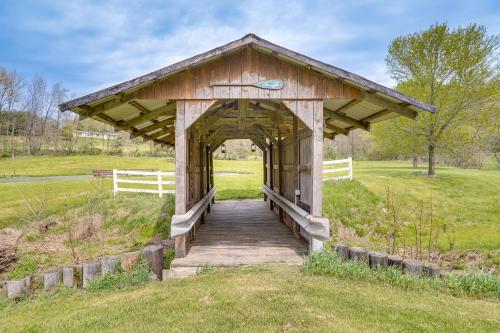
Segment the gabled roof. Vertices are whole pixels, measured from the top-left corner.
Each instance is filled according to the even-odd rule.
[[[242,38],[216,48],[155,71],[107,88],[98,91],[72,100],[64,103],[59,106],[61,111],[71,110],[89,103],[93,103],[106,98],[143,85],[154,80],[164,77],[223,54],[247,45],[252,45],[272,51],[284,57],[308,66],[312,69],[325,75],[338,78],[349,84],[359,87],[374,93],[378,93],[382,96],[416,108],[424,111],[435,112],[434,106],[422,102],[387,87],[381,85],[355,74],[331,65],[324,63],[265,40],[253,34],[248,34]]]

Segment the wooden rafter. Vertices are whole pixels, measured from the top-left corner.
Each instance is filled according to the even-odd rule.
[[[138,103],[134,101],[130,101],[129,104],[143,111],[136,117],[127,121],[118,121],[124,127],[133,127],[137,125],[153,119],[162,115],[169,115],[173,116],[175,113],[175,102],[169,102],[165,105],[157,108],[150,111]]]
[[[416,119],[417,115],[417,112],[410,109],[394,102],[389,101],[374,94],[366,93],[362,96],[364,101],[377,105],[391,111],[412,119]]]
[[[81,109],[85,110],[85,113],[79,115],[79,119],[82,120],[96,116],[105,112],[111,109],[129,101],[137,97],[136,93],[131,94],[122,94],[113,99],[92,107],[84,106],[80,106]]]
[[[349,124],[353,126],[367,131],[370,129],[369,124],[370,123],[363,122],[348,116],[338,111],[334,111],[327,108],[324,108],[324,112],[327,117],[329,117],[334,120],[338,120],[345,123]]]
[[[347,135],[349,131],[348,130],[334,125],[327,122],[325,122],[325,127],[328,129],[341,134]]]
[[[157,122],[153,124],[140,129],[141,130],[136,130],[131,132],[131,138],[134,138],[142,135],[146,133],[151,132],[159,128],[170,126],[174,124],[174,120],[173,118],[169,118],[164,120]]]
[[[391,113],[391,111],[386,109],[385,109],[363,119],[361,120],[365,122],[370,122],[376,119],[377,118],[384,116]]]

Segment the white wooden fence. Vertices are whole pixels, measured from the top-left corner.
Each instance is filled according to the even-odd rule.
[[[171,177],[175,176],[175,172],[149,171],[125,170],[121,170],[113,169],[113,190],[115,197],[119,191],[120,192],[154,193],[158,194],[161,199],[163,194],[175,194],[175,189],[164,189],[162,185],[175,185],[175,180],[163,180],[163,177]],[[119,184],[139,184],[156,185],[158,189],[148,188],[119,187]],[[136,177],[147,176],[152,177],[156,176],[155,180],[132,179],[118,178],[118,176],[131,176]]]
[[[323,170],[323,174],[332,174],[341,172],[343,173],[347,172],[347,175],[334,176],[323,178],[323,181],[330,180],[334,180],[347,179],[352,180],[353,176],[352,167],[352,157],[350,157],[346,159],[338,160],[324,161],[323,163],[324,167]],[[325,166],[336,165],[338,164],[347,164],[347,167],[335,168],[325,168]]]

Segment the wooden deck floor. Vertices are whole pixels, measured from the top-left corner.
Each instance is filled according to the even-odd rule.
[[[307,252],[305,244],[294,238],[291,232],[268,207],[267,203],[262,200],[233,200],[216,202],[212,207],[212,212],[208,214],[205,223],[201,225],[197,232],[196,237],[191,243],[187,255],[183,258],[175,258],[170,266],[182,276],[182,269],[192,272],[197,268],[208,266],[234,266],[276,262],[292,264],[302,264],[304,256]]]

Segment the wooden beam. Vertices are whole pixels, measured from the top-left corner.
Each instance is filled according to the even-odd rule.
[[[348,130],[334,125],[327,122],[325,122],[325,126],[326,128],[341,134],[347,135],[349,131]]]
[[[339,113],[339,111],[334,111],[327,108],[324,108],[324,113],[329,117],[335,120],[338,120],[351,125],[358,128],[368,131],[370,130],[369,124],[363,122],[348,116],[342,113]]]
[[[81,106],[79,107],[87,111],[82,115],[81,113],[78,118],[81,120],[87,119],[105,112],[110,109],[114,108],[135,98],[136,98],[137,94],[134,93],[130,94],[122,94],[111,100],[98,105],[91,107]]]
[[[322,200],[323,166],[323,101],[314,101],[314,109],[308,111],[313,112],[313,130],[311,144],[311,179],[312,183],[311,194],[311,208],[310,212],[312,216],[322,217]],[[309,243],[310,249],[310,253],[320,250],[323,246],[323,242],[311,236]]]
[[[187,162],[187,140],[185,126],[185,101],[178,101],[176,109],[175,145],[176,182],[175,187],[175,215],[182,215],[186,213],[187,209],[186,205],[187,203],[187,174],[186,170]],[[186,255],[187,247],[186,241],[187,243],[186,235],[175,236],[175,253],[177,257],[183,257]]]
[[[273,144],[277,144],[278,142],[274,137],[270,131],[266,128],[258,124],[254,124],[254,128],[255,127],[261,131],[263,135],[269,139]]]
[[[391,113],[391,111],[385,109],[383,110],[378,112],[372,115],[362,119],[363,122],[370,122],[376,119],[377,118],[384,116]]]
[[[149,136],[150,138],[155,139],[159,138],[167,134],[175,133],[175,128],[173,127],[169,127],[167,128],[162,130],[151,134]]]
[[[145,127],[138,130],[134,131],[131,132],[131,138],[135,138],[136,137],[155,130],[159,128],[170,126],[174,124],[174,118],[170,118]]]
[[[121,126],[126,127],[132,127],[150,120],[162,115],[175,115],[175,102],[168,102],[167,104],[158,108],[145,112],[141,112],[138,117],[131,119],[127,121],[120,121],[118,122]],[[135,106],[138,104],[131,104],[136,101],[132,101],[128,103]]]
[[[418,113],[406,107],[400,105],[396,103],[382,98],[374,94],[364,93],[362,97],[363,100],[372,104],[374,104],[401,115],[407,117],[411,119],[416,119],[418,114]]]

